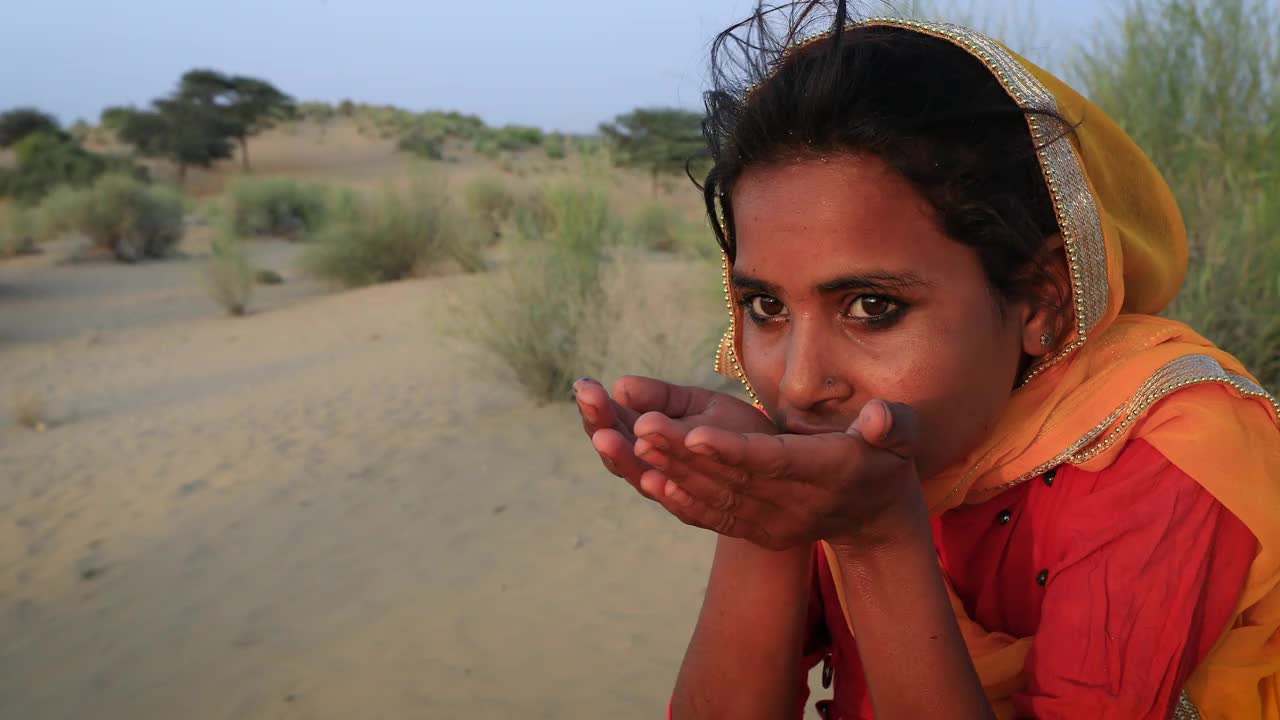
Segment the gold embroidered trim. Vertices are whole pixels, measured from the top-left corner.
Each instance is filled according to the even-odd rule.
[[[1063,464],[1081,465],[1114,445],[1137,419],[1143,416],[1152,405],[1180,389],[1208,382],[1217,382],[1232,386],[1241,396],[1266,398],[1280,416],[1280,402],[1257,383],[1244,376],[1224,370],[1217,361],[1206,355],[1194,354],[1178,358],[1164,365],[1142,384],[1129,400],[1061,453],[1027,473],[1011,481],[976,493],[978,498],[991,496],[1036,477],[1053,468]]]
[[[1076,337],[1053,354],[1039,361],[1021,381],[1023,385],[1045,370],[1058,363],[1084,344],[1088,336],[1106,313],[1109,296],[1105,243],[1098,208],[1086,181],[1083,165],[1072,143],[1064,141],[1068,130],[1054,115],[1059,114],[1056,100],[1043,84],[1005,49],[989,37],[964,27],[946,23],[922,22],[880,17],[849,24],[849,28],[877,25],[912,30],[950,41],[983,62],[1019,106],[1052,115],[1028,115],[1028,124],[1033,141],[1040,148],[1037,153],[1042,172],[1051,194],[1068,259],[1072,284],[1071,291],[1076,321]],[[829,37],[833,31],[829,30],[805,38],[785,50],[775,68],[783,64],[791,54],[814,42]],[[745,94],[749,95],[756,89],[754,84]]]
[[[1172,720],[1201,720],[1201,715],[1198,710],[1192,702],[1185,690],[1181,694],[1173,713]]]

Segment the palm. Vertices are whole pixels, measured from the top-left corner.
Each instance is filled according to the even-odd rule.
[[[635,456],[635,424],[645,413],[658,413],[677,430],[684,432],[698,426],[711,426],[739,433],[774,433],[773,424],[754,407],[730,395],[695,387],[678,386],[658,380],[631,376],[618,380],[612,396],[598,382],[583,380],[575,384],[575,395],[583,420],[584,428],[609,471],[625,479],[645,495],[651,495],[640,488],[640,478],[649,467]]]

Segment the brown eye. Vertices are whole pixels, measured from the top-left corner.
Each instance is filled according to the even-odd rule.
[[[860,319],[871,319],[887,315],[897,310],[897,303],[886,298],[870,295],[857,297],[850,305],[848,311],[849,316]]]
[[[786,315],[786,308],[784,304],[776,298],[764,295],[757,295],[751,299],[750,307],[753,313],[759,317],[768,318],[774,318]]]

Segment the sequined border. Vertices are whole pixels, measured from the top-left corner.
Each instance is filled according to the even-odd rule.
[[[1183,691],[1175,708],[1172,716],[1172,720],[1201,720],[1201,715],[1191,700],[1187,693]]]
[[[964,27],[946,23],[920,22],[888,18],[871,18],[848,27],[888,26],[917,31],[950,41],[984,63],[1011,97],[1022,107],[1049,114],[1028,116],[1028,124],[1033,141],[1039,148],[1038,157],[1042,172],[1051,193],[1070,268],[1076,324],[1075,338],[1063,345],[1053,354],[1037,362],[1021,380],[1023,385],[1082,346],[1106,313],[1110,292],[1107,272],[1105,242],[1098,208],[1086,181],[1083,165],[1073,145],[1063,139],[1068,130],[1054,115],[1060,114],[1053,94],[1004,48],[987,36]],[[755,393],[739,367],[734,346],[734,309],[726,286],[726,298],[731,319],[730,327],[717,358],[717,370],[724,373],[726,358],[753,398]],[[830,36],[833,31],[826,31],[806,38],[786,50],[782,59],[811,43]],[[720,217],[721,228],[727,234],[727,226]],[[749,96],[754,86],[746,91]]]
[[[1146,380],[1128,401],[1108,415],[1108,417],[1052,459],[1011,481],[974,493],[975,499],[989,497],[1036,477],[1061,464],[1081,465],[1102,453],[1120,440],[1133,423],[1144,415],[1151,406],[1176,391],[1189,386],[1210,382],[1216,382],[1232,386],[1241,396],[1262,398],[1268,401],[1280,417],[1280,402],[1260,385],[1245,376],[1227,371],[1213,358],[1199,353],[1178,358],[1161,367]]]

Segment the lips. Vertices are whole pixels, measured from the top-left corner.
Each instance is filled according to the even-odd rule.
[[[797,421],[788,421],[784,427],[785,432],[789,434],[806,435],[812,435],[832,433],[844,433],[852,422],[852,420],[847,423],[837,424],[823,423],[825,424],[810,424]]]

